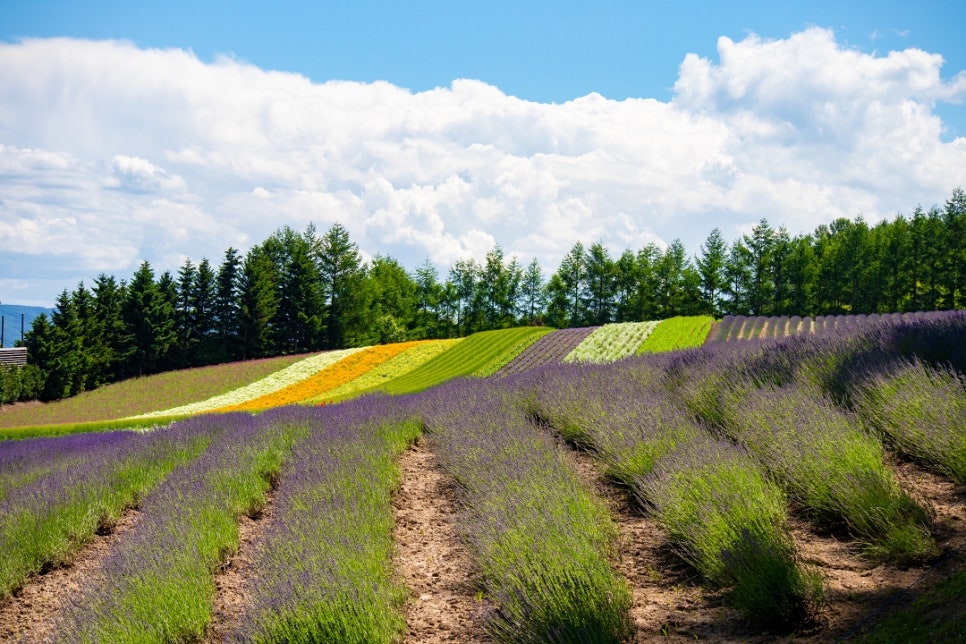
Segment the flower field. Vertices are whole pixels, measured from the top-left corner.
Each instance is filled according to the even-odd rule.
[[[464,554],[464,583],[435,589],[449,605],[459,599],[477,607],[470,618],[492,642],[621,642],[686,639],[817,642],[864,636],[888,616],[890,633],[904,606],[889,595],[909,586],[916,595],[948,591],[966,577],[966,434],[966,311],[857,322],[805,334],[749,318],[740,321],[739,341],[699,341],[711,320],[686,317],[654,324],[580,330],[515,329],[483,333],[456,341],[426,341],[305,356],[234,390],[165,410],[198,414],[153,431],[94,433],[0,442],[0,639],[62,642],[222,641],[245,642],[408,642],[458,640],[456,617],[426,628],[407,622],[407,607],[431,598],[409,590],[393,530],[401,457],[416,440],[432,455]],[[50,571],[69,576],[78,558],[97,556],[97,566],[48,592],[64,596],[49,613],[18,621],[42,604],[25,600]],[[966,621],[954,596],[939,633],[963,632]],[[429,557],[416,574],[432,579],[457,559]],[[131,517],[133,528],[111,535],[121,517]]]
[[[807,317],[793,316],[759,316],[727,315],[714,325],[707,339],[708,343],[736,340],[775,338],[797,335],[818,335],[828,333],[843,332],[881,323],[909,321],[944,314],[931,313],[915,313],[840,315]]]

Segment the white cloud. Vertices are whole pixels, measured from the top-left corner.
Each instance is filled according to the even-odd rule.
[[[966,71],[941,80],[942,56],[916,49],[873,55],[840,46],[829,30],[811,29],[781,40],[720,38],[717,62],[688,54],[682,63],[672,102],[638,98],[615,102],[595,93],[558,105],[518,100],[481,81],[457,79],[448,87],[414,93],[387,83],[313,82],[300,75],[267,71],[227,57],[208,64],[182,50],[143,50],[124,42],[51,39],[0,45],[0,247],[0,273],[9,272],[3,256],[62,267],[64,278],[104,271],[126,278],[142,258],[171,271],[186,257],[218,261],[227,246],[244,249],[285,224],[298,229],[313,221],[321,231],[338,220],[366,254],[389,253],[412,268],[428,257],[445,269],[459,258],[481,258],[495,242],[524,262],[536,256],[550,273],[574,241],[604,241],[614,253],[680,237],[693,254],[715,224],[731,239],[760,217],[799,233],[839,216],[885,217],[942,201],[964,180],[966,138],[943,144],[935,103],[966,100]]]

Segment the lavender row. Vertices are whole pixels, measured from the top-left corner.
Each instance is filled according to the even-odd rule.
[[[899,363],[890,371],[871,375],[867,380],[856,383],[853,396],[859,413],[899,452],[949,477],[958,484],[966,484],[966,376],[946,366],[931,367],[916,359]]]
[[[838,408],[829,399],[819,397],[808,387],[789,387],[777,389],[755,389],[745,392],[737,387],[730,390],[733,397],[728,403],[726,431],[733,439],[746,446],[793,498],[825,525],[841,525],[862,541],[867,551],[885,559],[911,560],[924,559],[937,553],[937,547],[926,526],[927,514],[900,486],[894,474],[884,463],[882,446],[878,439],[862,430],[855,416]]]
[[[407,591],[394,580],[392,566],[393,548],[391,494],[399,476],[394,460],[420,433],[419,424],[402,420],[392,411],[394,400],[383,397],[369,397],[326,408],[303,409],[299,412],[312,428],[280,475],[280,487],[273,506],[273,522],[256,549],[257,583],[251,584],[252,606],[229,639],[246,642],[310,642],[371,643],[398,641],[405,627],[402,609]]]
[[[672,398],[662,382],[661,370],[651,360],[625,361],[618,364],[548,371],[520,383],[532,392],[527,403],[531,412],[549,424],[569,440],[592,450],[606,465],[608,475],[633,491],[642,506],[650,510],[664,527],[679,553],[714,585],[727,587],[731,601],[753,621],[790,626],[808,617],[821,593],[821,582],[797,564],[795,548],[786,524],[784,494],[766,479],[762,468],[750,457],[728,443],[713,440]]]
[[[98,451],[116,449],[127,439],[136,440],[136,434],[129,432],[113,432],[109,433],[89,433],[53,438],[33,438],[16,441],[0,441],[0,500],[7,496],[11,491],[53,474],[62,472],[96,456]]]
[[[70,466],[58,467],[28,483],[10,490],[0,502],[0,558],[0,597],[14,591],[31,575],[69,559],[100,530],[107,529],[117,521],[124,509],[133,505],[167,476],[173,468],[196,457],[207,443],[207,437],[186,426],[144,434],[125,432],[104,433],[84,439],[73,437],[42,439],[40,443],[17,443],[11,452],[38,446],[55,461]],[[10,446],[3,443],[4,452]]]
[[[511,399],[512,388],[499,381],[468,386],[456,381],[423,394],[417,402],[434,450],[444,468],[462,490],[461,529],[482,575],[483,590],[498,607],[485,621],[488,632],[498,640],[516,642],[576,641],[617,642],[628,636],[630,595],[626,582],[611,569],[608,560],[617,533],[604,507],[583,485],[564,453],[553,442],[550,436],[529,423],[520,402]]]
[[[110,553],[99,576],[91,581],[87,591],[72,602],[59,629],[61,640],[75,642],[163,642],[200,640],[210,620],[215,594],[214,571],[238,547],[238,516],[258,513],[270,484],[297,435],[306,431],[305,425],[281,412],[254,418],[247,414],[199,416],[183,422],[193,433],[209,437],[211,443],[202,455],[172,472],[170,476],[142,502],[138,523]]]
[[[556,330],[542,337],[512,360],[497,372],[496,376],[505,376],[524,372],[537,367],[552,364],[560,364],[566,356],[572,352],[596,327],[585,327]]]

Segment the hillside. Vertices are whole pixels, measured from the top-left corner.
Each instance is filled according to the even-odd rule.
[[[110,432],[0,443],[0,548],[8,554],[0,568],[0,640],[21,632],[58,641],[137,641],[149,635],[161,641],[290,640],[297,631],[324,642],[356,635],[360,641],[543,641],[555,639],[620,642],[677,641],[822,642],[844,638],[938,642],[965,628],[959,591],[966,571],[966,445],[960,436],[966,411],[966,313],[949,313],[862,327],[848,325],[831,334],[711,343],[688,350],[636,355],[664,322],[636,347],[623,341],[645,330],[615,327],[586,347],[587,361],[558,360],[494,377],[473,376],[513,363],[511,347],[547,353],[541,342],[562,331],[510,329],[455,341],[399,377],[414,394],[365,396],[336,405],[285,405],[260,413],[200,414],[153,432]],[[300,357],[266,377],[282,393],[296,374],[358,373],[360,363],[376,369],[431,343],[397,347],[395,357],[374,360],[382,351],[365,349]],[[674,336],[693,338],[702,321],[677,320],[653,344],[665,347]],[[454,377],[430,383],[427,365],[439,362]],[[606,363],[595,360],[618,345],[626,352]]]

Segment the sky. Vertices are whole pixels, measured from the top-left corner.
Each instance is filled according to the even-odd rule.
[[[966,6],[963,2],[520,2],[185,2],[0,1],[0,302],[50,307],[58,293],[106,273],[127,280],[143,260],[174,274],[186,260],[219,263],[229,245],[243,252],[281,227],[344,225],[364,256],[390,255],[412,270],[428,259],[444,274],[458,259],[482,259],[495,245],[524,264],[535,258],[551,274],[573,244],[601,242],[614,254],[680,239],[693,257],[715,226],[732,242],[762,219],[799,235],[841,217],[862,217],[871,223],[939,205],[966,183],[966,50],[962,35]]]

